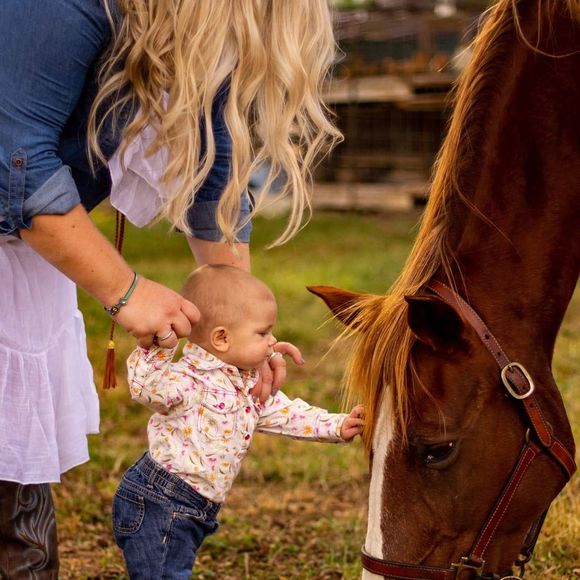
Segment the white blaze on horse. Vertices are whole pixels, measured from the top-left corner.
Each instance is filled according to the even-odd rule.
[[[399,279],[386,296],[363,295],[327,287],[311,288],[351,330],[355,347],[345,380],[351,401],[364,402],[367,411],[365,439],[372,463],[368,529],[363,555],[365,578],[478,579],[520,578],[531,554],[547,509],[575,471],[573,436],[551,368],[556,336],[579,277],[580,258],[580,0],[499,0],[491,9],[476,40],[472,61],[460,79],[450,128],[437,161],[431,193],[417,241]]]

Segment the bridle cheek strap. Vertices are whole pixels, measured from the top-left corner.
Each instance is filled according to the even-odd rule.
[[[479,535],[468,559],[471,564],[478,566],[483,566],[484,561],[483,557],[485,552],[499,527],[525,474],[535,458],[541,451],[540,447],[533,442],[529,442],[523,449],[512,473],[510,477]]]
[[[434,567],[410,564],[380,559],[372,556],[362,549],[361,554],[363,568],[379,576],[390,579],[437,580],[453,580],[462,578],[465,572],[471,579],[502,578],[496,574],[483,574],[484,556],[506,514],[518,488],[528,469],[539,454],[545,451],[561,466],[568,481],[576,470],[574,458],[561,442],[553,434],[551,428],[545,419],[533,393],[535,388],[533,381],[522,364],[510,361],[497,340],[480,317],[464,299],[440,281],[432,281],[427,287],[452,307],[458,309],[463,317],[473,328],[489,351],[500,368],[502,381],[508,392],[515,400],[522,403],[530,423],[523,448],[511,474],[480,532],[468,556],[461,558],[460,562],[452,564],[450,568]],[[525,559],[514,562],[523,569],[523,565],[529,560],[546,515],[546,511],[531,526],[521,551]],[[529,437],[530,428],[538,439],[539,445]],[[507,578],[519,578],[508,574]]]
[[[474,309],[460,296],[444,284],[438,281],[432,281],[426,286],[453,308],[457,309],[474,330],[493,357],[501,372],[502,381],[508,392],[515,400],[521,402],[530,422],[531,427],[545,451],[560,464],[569,480],[576,470],[576,465],[573,457],[559,440],[554,437],[551,426],[546,421],[534,394],[535,385],[523,365],[511,361],[504,352],[500,344]]]

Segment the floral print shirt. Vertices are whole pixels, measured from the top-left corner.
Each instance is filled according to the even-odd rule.
[[[149,450],[152,458],[166,469],[184,479],[201,495],[214,502],[223,502],[236,477],[256,431],[315,441],[341,442],[340,430],[346,414],[333,414],[298,399],[291,400],[280,391],[262,404],[255,402],[250,392],[257,382],[258,374],[257,370],[243,371],[222,361],[197,345],[189,342],[185,345],[182,358],[173,364],[174,349],[153,348],[149,349],[137,348],[130,356],[127,363],[129,387],[132,398],[156,412],[148,422]]]

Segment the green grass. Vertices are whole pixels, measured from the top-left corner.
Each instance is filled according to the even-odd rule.
[[[359,550],[365,535],[368,480],[367,465],[359,442],[346,446],[318,445],[258,435],[222,514],[220,532],[208,540],[200,553],[194,579],[354,579],[360,577]],[[282,219],[256,220],[253,239],[253,271],[271,286],[280,302],[276,337],[294,342],[304,350],[305,368],[290,368],[290,379],[285,391],[333,410],[339,410],[339,385],[348,345],[339,347],[324,357],[339,330],[320,301],[305,290],[305,285],[326,284],[356,290],[383,293],[399,272],[412,244],[417,216],[389,216],[320,213],[290,244],[265,252],[264,248],[282,229]],[[148,411],[130,400],[123,379],[115,391],[101,392],[101,434],[91,438],[91,462],[65,475],[62,486],[55,486],[61,544],[62,579],[126,579],[120,553],[114,544],[109,524],[111,499],[122,473],[145,449]],[[577,477],[553,505],[527,578],[564,579],[578,575],[580,526],[579,486]],[[124,253],[131,265],[144,275],[177,289],[194,264],[183,236],[167,234],[164,225],[145,230],[128,229]],[[572,394],[578,382],[580,339],[580,296],[575,296],[558,341],[554,370],[578,438],[580,426],[580,400]],[[101,382],[109,321],[96,302],[81,293],[80,300],[87,324],[89,350],[98,386]],[[117,331],[117,374],[122,380],[125,357],[133,347],[133,339]],[[111,236],[114,227],[111,214],[103,210],[94,214],[99,226]]]

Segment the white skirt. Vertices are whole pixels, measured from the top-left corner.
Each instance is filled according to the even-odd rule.
[[[58,482],[62,473],[89,459],[87,434],[99,431],[99,402],[87,353],[84,321],[77,306],[76,285],[20,240],[3,237],[0,242],[0,480],[25,484]]]

